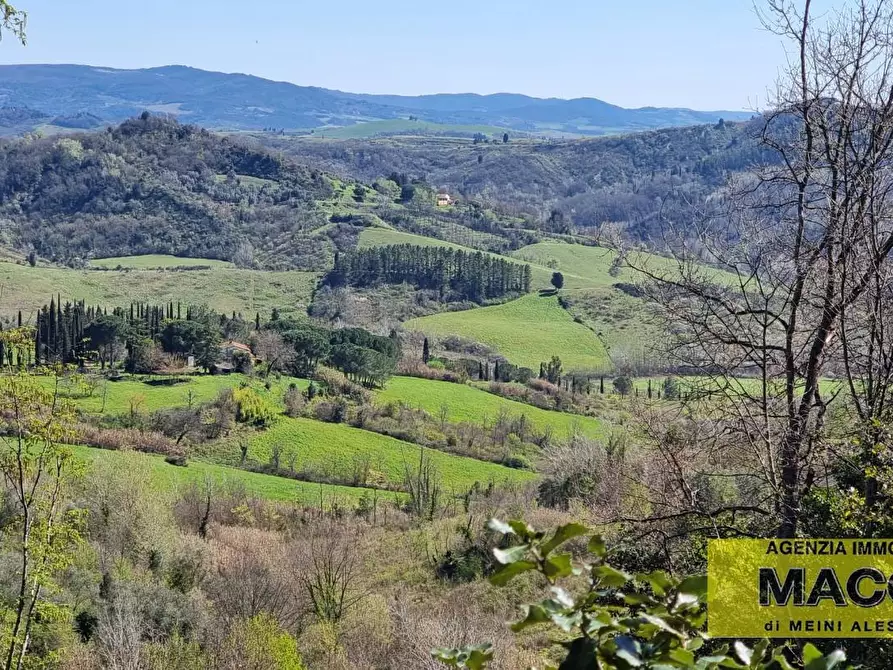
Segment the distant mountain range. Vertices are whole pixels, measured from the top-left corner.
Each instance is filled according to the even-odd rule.
[[[305,131],[383,121],[422,120],[425,132],[438,132],[437,123],[454,132],[471,132],[476,127],[494,127],[535,134],[564,133],[597,135],[718,122],[719,118],[739,121],[750,117],[749,113],[734,111],[697,111],[686,109],[649,107],[630,110],[592,98],[564,99],[542,99],[516,94],[444,94],[412,96],[356,94],[273,81],[250,75],[213,72],[182,66],[127,70],[79,65],[2,65],[0,69],[0,128],[15,131],[42,124],[81,128],[118,122],[146,111],[175,114],[181,122],[195,123],[212,129]],[[400,122],[383,125],[392,132],[405,132]]]

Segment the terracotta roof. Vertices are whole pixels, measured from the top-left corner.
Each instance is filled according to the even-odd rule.
[[[251,351],[250,347],[242,343],[237,342],[233,341],[228,341],[221,344],[221,348],[231,348],[241,350],[250,353]]]

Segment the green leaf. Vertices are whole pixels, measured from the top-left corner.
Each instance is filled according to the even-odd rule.
[[[834,651],[826,656],[823,656],[815,646],[810,643],[806,643],[803,648],[804,670],[830,670],[845,661],[845,655],[843,651],[839,650]]]
[[[663,597],[672,585],[671,581],[663,571],[655,571],[645,574],[640,574],[636,576],[637,580],[647,583],[658,597]]]
[[[643,620],[659,629],[663,630],[670,633],[679,638],[684,638],[683,634],[676,630],[671,626],[661,617],[647,614],[642,614],[640,618]]]
[[[518,561],[513,563],[502,566],[495,572],[489,578],[490,583],[496,586],[503,586],[519,574],[536,569],[536,564],[528,561]]]
[[[522,520],[512,520],[507,523],[514,531],[514,532],[526,540],[535,536],[535,532],[532,527]]]
[[[697,575],[686,578],[679,584],[678,589],[679,593],[695,595],[699,597],[706,596],[708,587],[707,584],[707,579],[705,575]]]
[[[487,666],[488,662],[493,659],[494,653],[490,644],[475,645],[467,646],[460,649],[454,648],[449,648],[433,649],[432,654],[433,658],[442,662],[451,667],[462,668],[470,670],[484,670]]]
[[[603,559],[607,552],[606,544],[601,535],[593,535],[588,542],[588,552]]]
[[[655,604],[656,602],[650,595],[642,593],[628,593],[623,595],[624,602],[629,605],[650,604]]]
[[[551,620],[551,615],[539,604],[530,605],[524,606],[525,615],[523,619],[516,622],[511,625],[511,630],[515,632],[519,632],[531,626],[547,622]]]
[[[555,579],[569,576],[572,572],[571,554],[565,553],[549,557],[544,564],[544,571],[547,577],[551,579]]]
[[[672,649],[668,654],[670,658],[686,667],[694,665],[695,657],[692,652],[681,648]]]
[[[805,665],[807,665],[822,658],[822,653],[811,643],[806,643],[803,648],[803,660]]]
[[[541,545],[541,550],[544,556],[547,555],[556,548],[568,540],[584,535],[588,532],[587,528],[581,524],[577,523],[569,523],[558,527],[551,538]]]
[[[790,663],[784,654],[781,650],[777,650],[772,656],[772,660],[783,670],[797,670]]]
[[[522,560],[526,555],[529,545],[524,544],[515,546],[505,549],[494,548],[493,553],[497,561],[504,565],[510,564]]]
[[[626,573],[608,565],[601,566],[596,566],[592,571],[594,576],[600,579],[601,585],[611,588],[617,588],[624,585],[632,578]]]

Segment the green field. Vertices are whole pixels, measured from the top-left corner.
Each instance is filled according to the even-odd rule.
[[[248,494],[259,498],[276,501],[290,501],[305,505],[322,505],[327,508],[335,504],[354,505],[364,493],[373,495],[373,491],[363,488],[301,482],[284,478],[241,470],[204,462],[191,460],[186,468],[167,464],[163,457],[135,452],[112,451],[80,446],[73,446],[74,453],[89,464],[102,461],[110,462],[122,467],[143,467],[155,488],[160,491],[174,491],[191,483],[203,484],[209,478],[217,485],[223,487],[232,486],[242,488]],[[380,499],[385,495],[395,495],[378,493]]]
[[[379,403],[400,402],[411,407],[420,408],[434,416],[439,416],[442,407],[448,407],[447,421],[453,422],[492,423],[502,411],[510,416],[525,415],[537,429],[551,428],[555,437],[560,439],[577,432],[592,438],[605,436],[603,424],[594,418],[547,410],[504,398],[468,385],[409,377],[392,377],[384,389],[376,393]]]
[[[80,389],[76,388],[67,380],[60,381],[60,391],[72,400],[78,409],[89,414],[122,414],[130,411],[151,412],[167,407],[186,406],[192,399],[193,405],[213,400],[222,389],[237,387],[248,379],[242,374],[227,375],[203,375],[182,377],[185,381],[172,385],[154,385],[145,382],[163,378],[159,376],[130,377],[117,381],[97,380],[91,395],[85,397]],[[303,389],[310,383],[306,380],[284,377],[278,380],[271,378],[271,389],[267,391],[261,382],[254,380],[252,386],[277,406],[281,405],[281,399],[289,384],[293,382]],[[54,384],[54,377],[41,377],[41,382],[47,386]]]
[[[26,321],[33,322],[33,313],[56,295],[60,294],[63,300],[83,300],[90,304],[111,307],[128,305],[133,301],[164,305],[170,301],[188,304],[204,304],[215,310],[225,313],[235,311],[251,318],[257,311],[267,315],[275,305],[285,315],[305,312],[318,278],[317,273],[297,272],[273,272],[227,268],[219,268],[203,271],[85,271],[61,268],[33,267],[0,261],[0,314],[12,315],[21,310]]]
[[[402,486],[407,465],[413,468],[418,462],[421,447],[386,436],[340,424],[324,423],[310,419],[281,417],[273,427],[255,434],[249,445],[248,457],[251,462],[268,464],[275,445],[281,448],[280,467],[290,467],[293,455],[295,469],[326,476],[349,477],[364,460],[368,459],[370,470],[369,484]],[[486,483],[524,482],[536,477],[531,472],[512,469],[491,463],[425,449],[426,453],[437,468],[442,485],[449,492],[464,493],[476,482]],[[236,464],[240,456],[238,445],[223,443],[211,446],[212,452],[205,455],[220,463]]]
[[[358,248],[362,249],[380,246],[407,244],[421,246],[443,247],[466,251],[476,251],[466,247],[434,238],[408,233],[386,228],[369,227],[362,230],[359,237]]]
[[[137,256],[114,257],[89,260],[88,266],[94,268],[101,268],[114,269],[118,267],[137,270],[164,268],[171,268],[181,266],[209,266],[213,268],[229,268],[234,267],[231,262],[214,259],[179,257],[168,255],[141,255]]]
[[[570,314],[559,305],[556,297],[531,294],[501,305],[456,312],[446,312],[407,321],[405,325],[407,330],[423,332],[432,336],[460,335],[489,345],[515,364],[525,366],[537,371],[541,362],[547,361],[555,354],[561,358],[565,370],[578,369],[605,369],[610,363],[604,346],[595,334],[585,326],[574,322]]]
[[[587,287],[607,287],[619,282],[634,283],[644,278],[642,274],[622,263],[616,276],[609,273],[618,253],[611,249],[552,241],[547,241],[524,247],[513,252],[513,257],[560,271],[567,276],[584,280]],[[639,252],[629,253],[629,260],[635,265],[643,265],[650,270],[667,270],[674,267],[674,261],[663,257]],[[574,281],[566,283],[567,288],[584,288]]]
[[[379,135],[447,135],[470,136],[476,133],[482,133],[489,136],[497,137],[501,140],[503,133],[508,132],[512,136],[518,137],[520,133],[504,128],[482,125],[443,124],[430,122],[405,119],[388,119],[361,123],[349,126],[321,128],[315,129],[314,136],[329,139],[356,139],[373,137]]]

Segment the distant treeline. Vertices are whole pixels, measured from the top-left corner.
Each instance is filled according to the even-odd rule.
[[[467,252],[449,248],[408,245],[390,245],[361,250],[336,256],[334,269],[327,275],[326,282],[333,286],[343,285],[367,287],[383,284],[409,283],[420,289],[436,290],[445,298],[478,302],[517,293],[525,293],[530,290],[531,272],[529,265],[505,260],[478,252]]]

